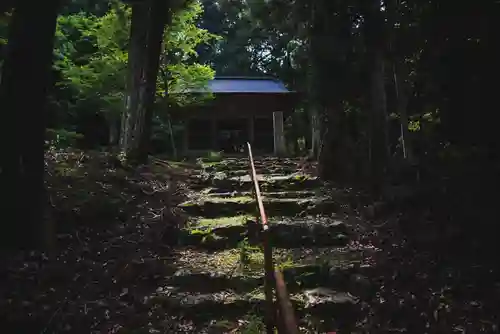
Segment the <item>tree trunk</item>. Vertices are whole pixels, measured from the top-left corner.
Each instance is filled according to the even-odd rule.
[[[147,163],[156,90],[156,85],[164,28],[167,21],[169,4],[166,0],[150,0],[140,3],[134,3],[132,9],[132,16],[129,58],[129,78],[128,93],[125,112],[122,119],[122,125],[121,148],[129,162],[140,163]]]
[[[376,194],[381,190],[388,159],[388,146],[386,94],[385,90],[384,71],[384,60],[382,50],[376,50],[374,57],[375,57],[372,71],[371,84],[371,113],[370,117],[371,129],[371,149],[371,173],[373,189]]]
[[[0,87],[0,100],[4,111],[0,142],[2,153],[0,163],[0,188],[2,192],[1,210],[3,217],[11,216],[13,220],[5,221],[2,233],[1,247],[8,248],[26,249],[40,247],[43,242],[44,229],[42,223],[45,203],[44,188],[44,147],[47,106],[46,96],[50,79],[53,47],[59,4],[59,0],[48,0],[32,2],[19,1],[15,8],[9,28],[9,38]]]
[[[404,158],[411,162],[413,161],[413,152],[411,143],[411,139],[409,133],[409,122],[407,110],[408,100],[408,77],[407,72],[403,70],[404,64],[400,64],[398,60],[395,60],[393,68],[397,102],[397,112],[400,117],[401,129],[401,141],[403,152]]]
[[[384,22],[381,10],[381,2],[376,0],[371,0],[371,2],[365,4],[365,33],[369,66],[371,72],[370,93],[371,98],[370,109],[369,126],[370,134],[369,138],[370,142],[369,154],[372,189],[375,194],[379,193],[383,184],[383,180],[388,157],[388,134],[387,113],[385,83],[385,65],[384,53],[385,49]]]
[[[400,118],[400,134],[403,157],[411,162],[413,161],[412,146],[408,128],[409,124],[407,111],[408,97],[410,93],[409,74],[408,68],[404,60],[404,56],[397,52],[398,39],[396,26],[402,18],[399,12],[401,5],[400,0],[392,0],[385,3],[388,18],[388,22],[390,29],[389,35],[390,39],[390,57],[392,61],[392,68],[396,101],[396,112]]]
[[[321,81],[320,71],[322,56],[321,39],[321,34],[325,33],[320,21],[321,19],[319,13],[320,7],[319,3],[312,2],[310,7],[311,13],[310,11],[309,53],[308,89],[309,91],[308,113],[310,118],[311,130],[311,156],[317,160],[319,159],[321,143],[321,122],[320,120],[323,114],[321,103],[320,81]]]
[[[314,111],[310,111],[311,116],[311,155],[316,159],[318,159],[319,155],[319,149],[321,141],[320,130],[319,112],[315,110]]]
[[[109,124],[109,136],[108,145],[112,147],[117,147],[115,146],[119,144],[120,132],[120,120],[116,115],[112,115],[108,120]]]
[[[148,158],[148,154],[150,150],[150,142],[152,131],[152,121],[154,112],[156,92],[157,82],[163,38],[165,26],[169,20],[169,4],[167,0],[153,0],[151,8],[147,44],[147,57],[145,67],[145,74],[146,88],[144,105],[144,120],[139,147],[138,158],[140,163],[146,163]]]
[[[144,76],[144,63],[146,59],[146,47],[148,11],[148,2],[137,2],[132,4],[132,13],[130,33],[130,40],[128,60],[128,69],[127,92],[125,104],[125,109],[122,117],[120,139],[120,147],[127,160],[132,161],[137,160],[139,149],[140,135],[143,119],[141,112],[144,108],[143,101],[145,87]]]
[[[171,144],[173,156],[174,159],[177,159],[178,157],[177,149],[172,125],[171,118],[172,117],[168,116],[168,125],[170,137]]]

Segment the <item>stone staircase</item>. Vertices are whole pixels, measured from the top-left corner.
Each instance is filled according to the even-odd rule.
[[[190,217],[187,226],[182,230],[171,274],[165,278],[164,286],[158,288],[146,303],[152,309],[160,307],[172,316],[189,323],[195,333],[251,333],[249,319],[257,319],[262,315],[265,302],[263,288],[264,273],[262,249],[251,232],[255,227],[256,204],[251,192],[252,188],[248,160],[232,158],[216,162],[200,162],[200,171],[195,191],[189,200],[179,205]],[[347,215],[343,214],[341,206],[325,192],[319,179],[313,176],[298,173],[300,161],[296,159],[256,158],[257,173],[264,199],[264,204],[271,226],[271,237],[276,267],[282,270],[303,333],[320,333],[332,331],[351,333],[360,317],[361,299],[370,290],[370,283],[363,272],[371,269],[369,259],[374,250],[351,243],[354,234],[353,223]],[[181,333],[183,328],[171,329]]]

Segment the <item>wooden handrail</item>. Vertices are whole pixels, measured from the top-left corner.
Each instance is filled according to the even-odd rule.
[[[299,334],[298,326],[296,321],[293,307],[290,300],[289,295],[287,291],[285,282],[282,274],[279,270],[275,270],[274,274],[275,276],[276,288],[276,292],[278,305],[279,331],[280,332],[288,334]]]
[[[262,240],[264,251],[265,285],[266,305],[266,329],[268,334],[274,333],[276,316],[278,316],[278,332],[286,334],[299,334],[298,327],[295,318],[294,312],[286,287],[283,276],[279,270],[275,270],[272,255],[272,247],[270,242],[269,229],[270,229],[264,207],[256,172],[251,145],[247,142],[251,172],[251,176],[253,183],[255,196],[258,207],[259,213],[258,219],[262,226]],[[278,308],[275,310],[273,291],[273,286],[276,290],[276,297]]]
[[[264,207],[261,194],[260,189],[257,178],[252,151],[252,149],[250,143],[247,143],[248,147],[249,157],[250,160],[251,174],[253,182],[255,194],[259,210],[261,220],[261,224],[267,228],[267,218]]]

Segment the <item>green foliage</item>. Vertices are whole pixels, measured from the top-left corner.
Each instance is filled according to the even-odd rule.
[[[420,130],[420,122],[418,121],[413,121],[412,119],[409,123],[408,127],[409,131],[414,132],[416,132]]]
[[[263,269],[264,262],[263,255],[261,247],[256,246],[252,246],[249,242],[248,238],[246,238],[238,244],[239,256],[239,264],[244,271],[252,271],[253,268],[259,270]]]
[[[219,37],[209,32],[205,29],[200,29],[197,25],[197,20],[203,12],[203,8],[199,1],[193,1],[188,4],[186,8],[175,13],[172,19],[172,23],[166,29],[166,31],[164,43],[169,57],[175,58],[174,63],[186,62],[191,63],[198,55],[195,48],[201,44],[209,43],[213,40],[221,39]]]
[[[64,130],[66,129],[47,129],[46,132],[47,144],[51,147],[58,149],[63,148],[74,147],[79,139],[81,139],[84,137],[82,135],[75,132]]]
[[[1,70],[3,62],[3,50],[7,44],[8,38],[7,39],[8,31],[8,27],[10,20],[11,14],[12,13],[9,12],[5,13],[0,13],[0,70]],[[0,74],[0,80],[1,78],[1,72]]]
[[[241,242],[240,242],[238,246],[240,255],[240,263],[242,266],[246,266],[251,263],[249,254],[250,252],[250,245],[247,239],[246,239]]]
[[[0,48],[5,45],[7,44],[7,31],[10,20],[11,14],[10,12],[6,13],[0,13]]]
[[[219,162],[223,159],[222,152],[209,151],[211,152],[208,152],[206,158],[203,159],[205,163],[206,162]]]
[[[203,12],[203,7],[199,1],[193,1],[188,4],[187,9],[177,12],[172,19],[172,24],[167,27],[164,42],[166,53],[165,51],[163,62],[163,67],[160,71],[162,77],[162,81],[159,85],[159,89],[160,95],[164,96],[166,91],[184,93],[189,90],[203,87],[207,84],[208,80],[214,77],[215,71],[209,66],[195,62],[198,56],[197,48],[204,45],[209,46],[214,42],[220,40],[220,37],[207,31],[209,30],[199,28],[198,21]],[[211,98],[210,94],[201,95],[179,94],[170,95],[169,101],[179,105],[187,105],[202,102],[206,99]]]
[[[123,109],[126,86],[129,36],[131,9],[120,2],[110,1],[107,12],[97,14],[87,11],[78,12],[72,9],[71,14],[59,16],[58,21],[54,54],[54,69],[57,77],[56,88],[51,97],[52,103],[58,111],[55,121],[50,125],[55,128],[63,126],[73,131],[71,124],[82,123],[82,119],[93,118],[96,114],[104,116],[108,121],[117,120]],[[165,31],[164,50],[160,60],[160,72],[158,78],[158,95],[160,99],[166,97],[165,91],[182,91],[188,88],[204,86],[213,76],[215,72],[208,66],[196,62],[197,54],[195,50],[200,44],[209,44],[219,37],[197,27],[196,23],[203,10],[198,1],[193,1],[173,14],[172,23]],[[162,103],[184,105],[197,102],[201,98],[180,94],[172,94]],[[105,8],[100,3],[99,8]]]
[[[250,314],[243,319],[242,322],[244,325],[240,328],[239,329],[238,333],[245,334],[256,334],[265,333],[266,329],[263,318],[260,316],[252,314]]]
[[[57,71],[61,73],[61,79],[57,84],[61,90],[69,91],[72,97],[68,111],[75,113],[84,112],[103,112],[107,116],[116,116],[121,111],[125,89],[125,75],[127,60],[126,39],[127,31],[120,18],[118,10],[116,8],[99,18],[92,15],[82,13],[59,17],[57,26],[55,51],[56,55],[54,66]]]

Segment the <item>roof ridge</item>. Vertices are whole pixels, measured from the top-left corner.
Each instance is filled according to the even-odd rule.
[[[216,76],[212,79],[215,80],[269,80],[281,82],[278,78],[270,76],[258,76],[260,77],[254,76]]]
[[[209,92],[217,94],[218,93],[253,93],[266,94],[291,93],[283,82],[276,78],[250,77],[244,77],[228,76],[226,77],[216,77],[208,82],[207,87],[198,87],[185,90],[188,92]]]

